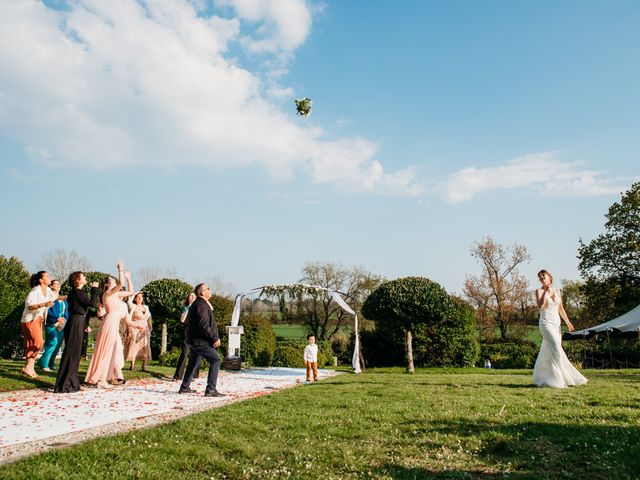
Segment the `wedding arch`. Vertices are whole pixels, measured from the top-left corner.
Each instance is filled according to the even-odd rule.
[[[325,287],[295,283],[297,284],[277,285],[267,285],[255,288],[246,293],[241,293],[236,296],[231,321],[231,327],[238,327],[242,308],[242,303],[243,299],[254,295],[263,296],[287,295],[291,298],[295,298],[301,295],[316,295],[322,293],[330,297],[339,306],[346,312],[354,317],[354,331],[355,335],[354,350],[352,357],[352,366],[355,373],[361,373],[359,334],[358,329],[358,315],[346,302],[340,292]]]

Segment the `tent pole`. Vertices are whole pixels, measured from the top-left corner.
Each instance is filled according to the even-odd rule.
[[[608,346],[610,357],[611,364],[613,365],[613,358],[611,348],[610,338],[609,334],[609,330],[607,328],[607,338]]]

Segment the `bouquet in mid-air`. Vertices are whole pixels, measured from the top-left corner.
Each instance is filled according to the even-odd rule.
[[[296,99],[295,102],[298,115],[301,115],[307,117],[311,114],[312,110],[312,101],[309,97],[305,97],[300,99]]]

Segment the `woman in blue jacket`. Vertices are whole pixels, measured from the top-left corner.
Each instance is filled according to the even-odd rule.
[[[64,339],[64,327],[69,317],[68,310],[68,305],[66,300],[58,300],[53,302],[53,306],[48,309],[45,325],[45,342],[43,352],[38,362],[43,371],[48,372],[55,370],[55,360]],[[56,295],[59,295],[60,285],[59,280],[53,280],[50,287]]]

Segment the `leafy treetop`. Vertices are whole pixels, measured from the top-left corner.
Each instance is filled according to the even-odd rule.
[[[453,303],[444,288],[435,282],[423,277],[406,277],[383,283],[368,297],[363,306],[362,311],[366,317],[379,323],[395,324],[403,328],[411,330],[416,323],[436,323],[451,315],[453,311]]]
[[[630,189],[622,194],[620,202],[615,202],[609,209],[606,215],[605,232],[586,244],[580,238],[579,256],[579,270],[584,278],[594,277],[603,280],[611,278],[629,279],[635,281],[640,281],[640,182],[635,182]]]

